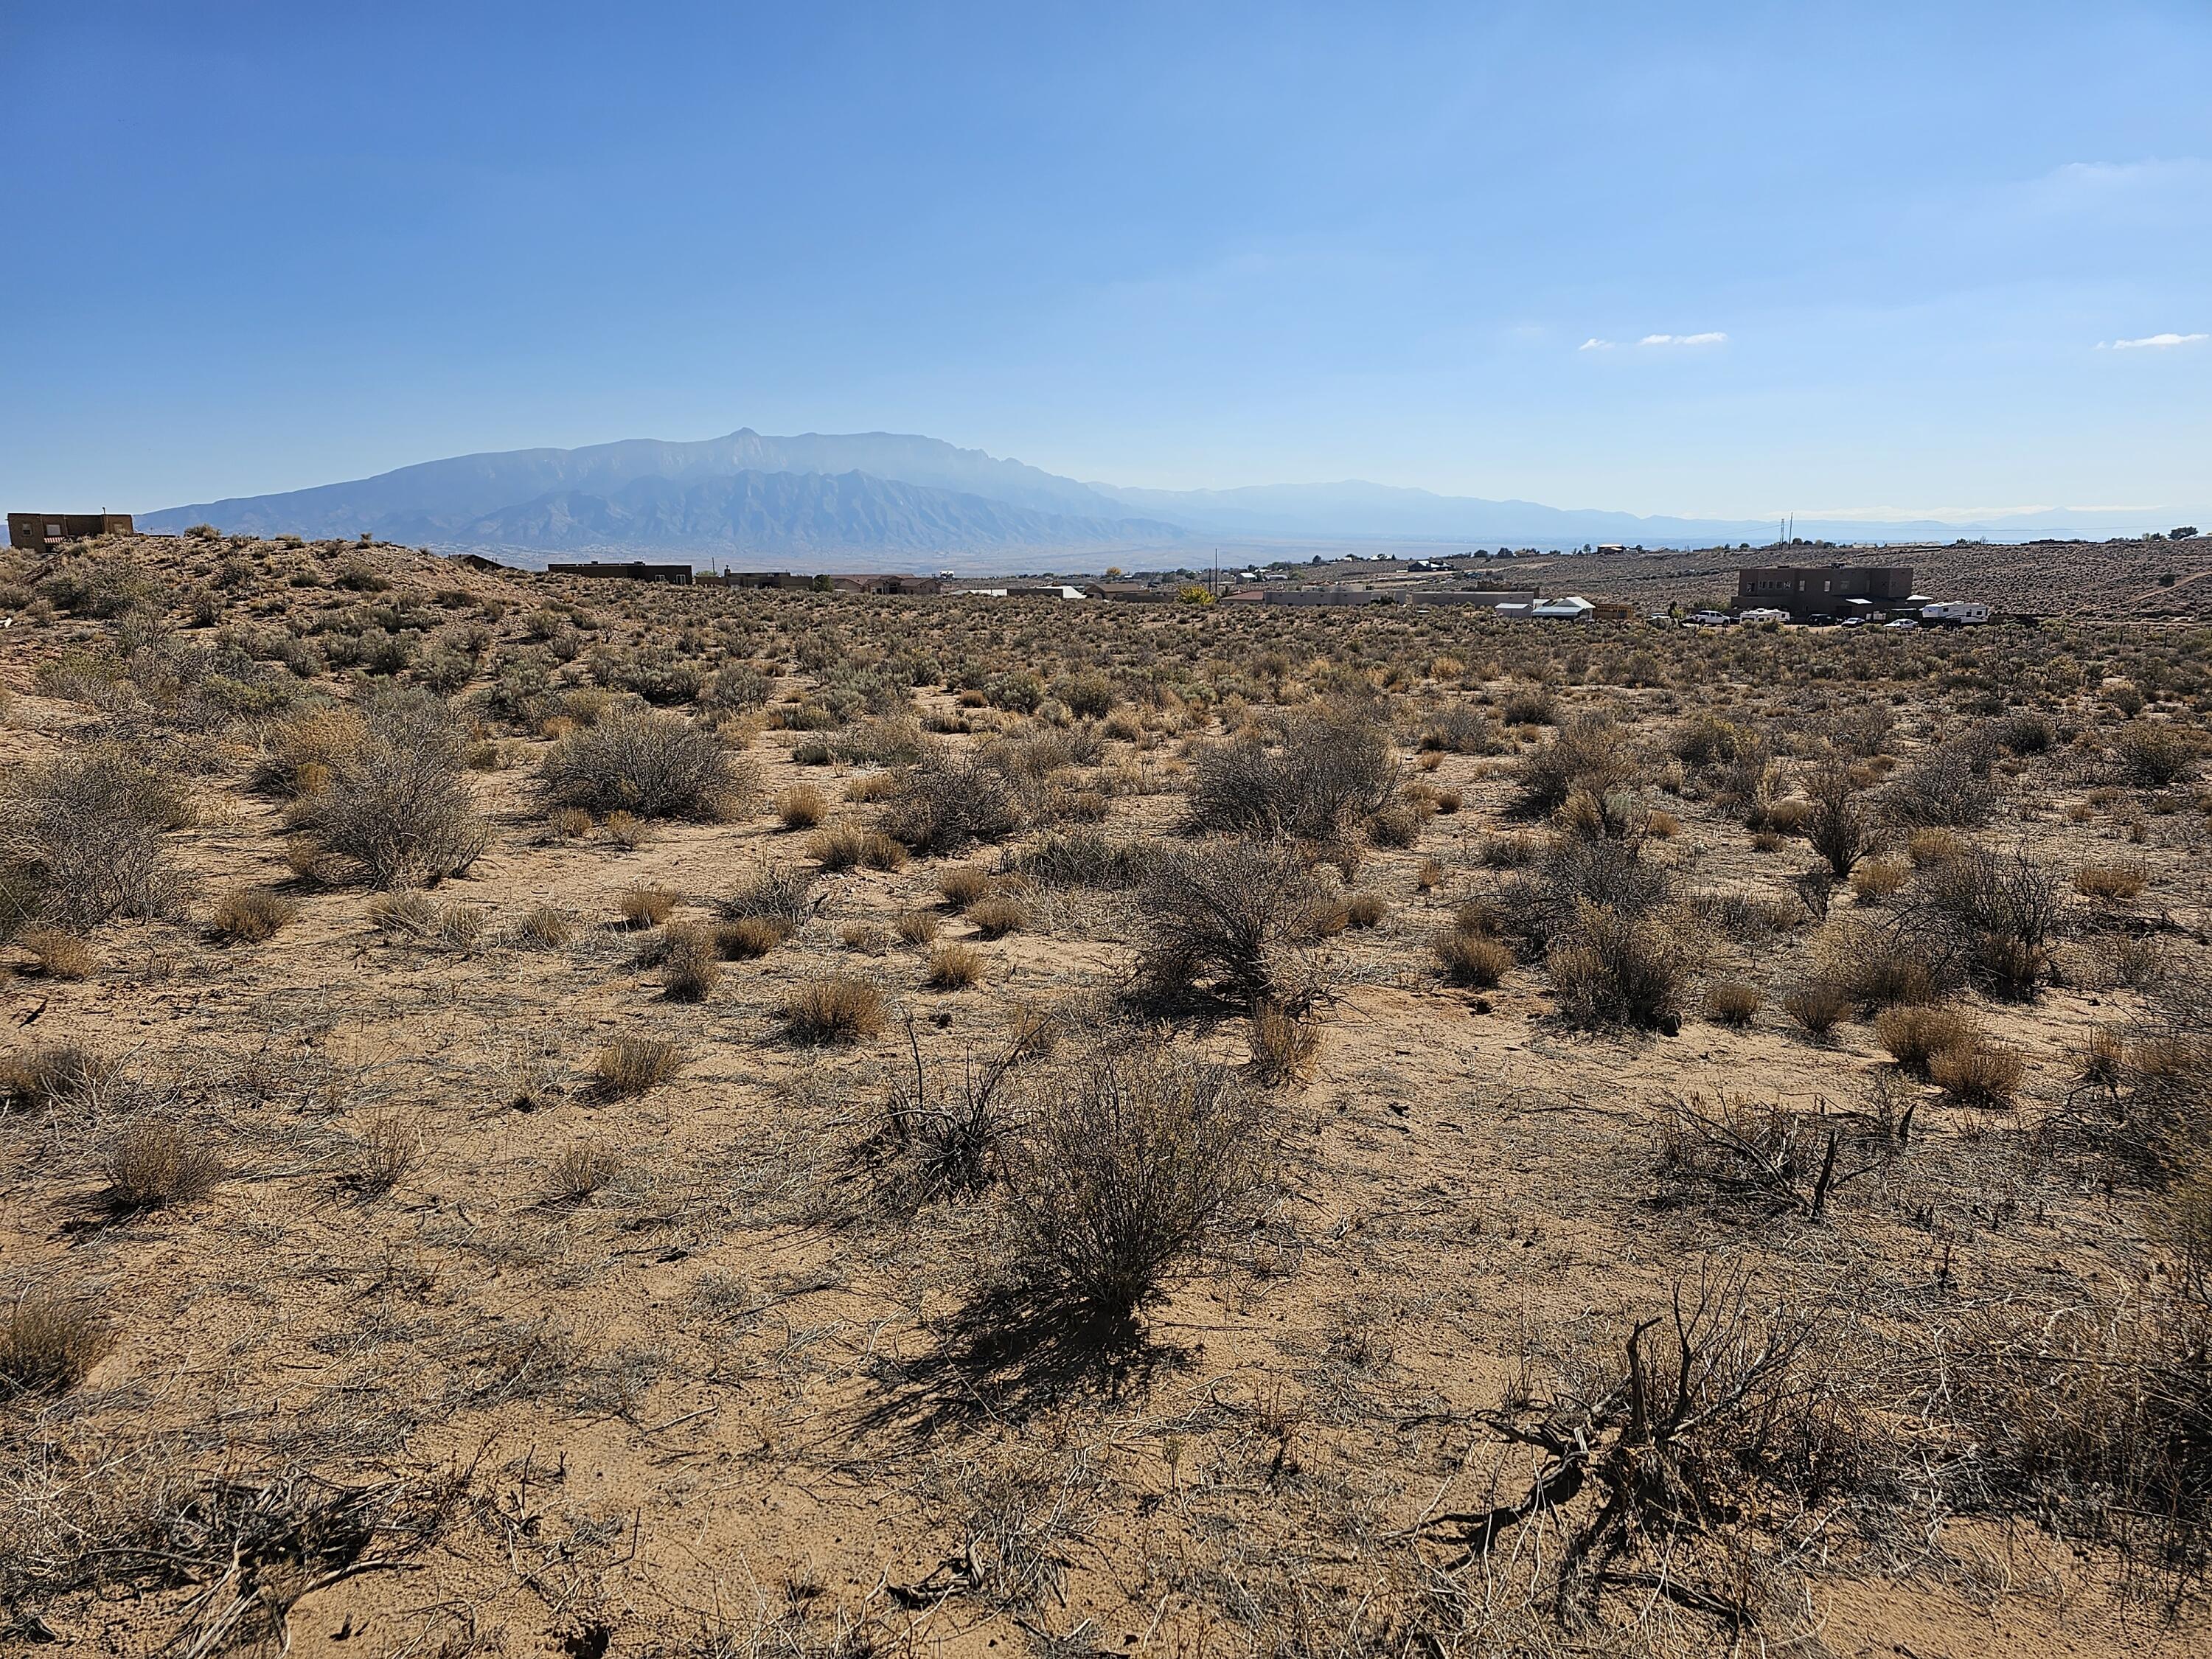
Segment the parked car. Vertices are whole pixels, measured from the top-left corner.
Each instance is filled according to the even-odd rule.
[[[1917,630],[1920,625],[1917,619],[1906,617],[1891,621],[1884,625],[1888,629],[1895,630]]]

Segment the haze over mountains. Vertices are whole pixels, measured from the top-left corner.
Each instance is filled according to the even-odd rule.
[[[140,515],[142,528],[173,531],[204,520],[232,532],[351,538],[365,531],[385,541],[495,552],[525,563],[591,553],[672,556],[742,566],[860,561],[885,566],[1006,567],[1044,558],[1184,561],[1210,541],[1433,540],[1561,548],[1607,541],[1656,547],[1771,541],[1774,522],[1688,520],[1454,496],[1356,481],[1186,491],[1133,489],[1076,480],[927,437],[881,433],[773,437],[744,430],[695,443],[633,440],[567,450],[548,448],[465,455],[309,489],[187,505]],[[2094,520],[2098,529],[2160,527],[2155,514],[2021,514],[1981,523],[1798,521],[1797,534],[1830,539],[2018,538]]]

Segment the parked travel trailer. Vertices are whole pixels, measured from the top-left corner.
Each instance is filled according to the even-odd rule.
[[[1988,623],[1990,619],[1990,607],[1986,604],[1962,601],[1942,601],[1924,605],[1918,613],[1923,623],[1948,626],[1972,625]]]
[[[1769,623],[1780,623],[1788,622],[1790,618],[1789,611],[1775,608],[1753,608],[1737,612],[1737,620],[1743,624],[1753,625]]]

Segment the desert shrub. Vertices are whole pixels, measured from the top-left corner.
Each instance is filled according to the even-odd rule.
[[[320,851],[352,861],[368,884],[380,889],[437,882],[465,871],[487,848],[490,832],[477,814],[465,767],[463,738],[445,707],[426,693],[386,693],[368,705],[359,744],[329,756],[319,788],[301,797],[293,810],[293,821]]]
[[[2148,884],[2148,873],[2141,863],[2130,861],[2116,863],[2085,865],[2077,869],[2073,878],[2074,890],[2084,896],[2106,902],[2124,902],[2140,896]]]
[[[1359,892],[1348,896],[1345,905],[1346,920],[1351,927],[1364,930],[1379,926],[1389,914],[1388,902],[1381,895],[1370,892]]]
[[[922,945],[933,943],[938,936],[939,924],[935,915],[925,909],[914,909],[902,912],[893,921],[892,933],[900,942],[910,945]]]
[[[177,784],[112,745],[100,744],[24,768],[0,787],[0,938],[39,921],[78,933],[119,917],[164,919],[179,914],[182,887],[161,836],[191,821],[189,802]]]
[[[1974,1047],[1984,1040],[1979,1027],[1968,1017],[1954,1010],[1936,1006],[1905,1005],[1885,1008],[1875,1018],[1876,1037],[1896,1061],[1908,1071],[1924,1077],[1936,1056],[1958,1049]]]
[[[1031,921],[1028,906],[1009,895],[999,894],[980,899],[967,909],[966,917],[982,938],[994,939],[1027,927]]]
[[[1320,968],[1313,956],[1327,897],[1293,845],[1285,841],[1243,838],[1164,851],[1138,890],[1138,993],[1142,999],[1170,1003],[1206,994],[1245,1009],[1264,1001],[1302,1015],[1322,991]]]
[[[2009,1105],[2024,1081],[2027,1067],[2025,1058],[2019,1051],[1978,1039],[1937,1050],[1928,1060],[1929,1079],[1956,1100],[1970,1103],[1990,1105]]]
[[[168,1117],[149,1114],[136,1116],[118,1131],[101,1158],[111,1203],[122,1209],[138,1210],[184,1203],[206,1195],[226,1173],[220,1156],[202,1138]]]
[[[1533,954],[1545,951],[1578,925],[1584,904],[1604,908],[1624,918],[1639,919],[1674,904],[1676,896],[1674,878],[1666,868],[1641,856],[1635,844],[1616,841],[1569,838],[1554,842],[1534,869],[1505,881],[1496,891],[1496,902],[1501,925]]]
[[[1717,1023],[1738,1027],[1747,1026],[1765,1006],[1765,993],[1759,986],[1741,981],[1719,981],[1707,987],[1705,996],[1706,1017]]]
[[[1861,860],[1879,848],[1881,838],[1880,825],[1861,801],[1858,779],[1850,766],[1838,759],[1815,768],[1806,781],[1807,798],[1812,806],[1802,830],[1808,842],[1838,880],[1850,877]]]
[[[981,981],[988,963],[982,953],[969,946],[952,943],[932,951],[926,974],[926,982],[933,990],[951,991],[968,988]]]
[[[882,832],[915,853],[932,857],[961,851],[977,843],[1001,841],[1022,829],[1023,816],[1012,784],[1006,775],[970,753],[957,753],[941,746],[932,748],[898,774],[896,786],[885,805],[880,825]]]
[[[834,824],[816,832],[807,842],[807,850],[825,872],[836,872],[860,866],[890,872],[902,867],[907,859],[907,847],[892,836],[850,822]]]
[[[32,927],[19,934],[15,943],[29,954],[38,972],[46,978],[70,981],[81,981],[91,975],[96,963],[92,950],[85,940],[64,930],[46,927]]]
[[[1946,952],[1939,951],[1911,928],[1854,916],[1831,923],[1815,941],[1814,956],[1821,979],[1844,992],[1857,1008],[1871,1011],[1894,1006],[1929,1004],[1964,983],[1964,975]]]
[[[1445,976],[1453,983],[1484,989],[1495,988],[1515,964],[1516,957],[1511,948],[1481,929],[1456,926],[1440,934],[1434,949]]]
[[[544,1201],[556,1205],[578,1205],[586,1201],[620,1174],[624,1164],[619,1153],[581,1141],[571,1142],[549,1164],[541,1189]]]
[[[1682,1199],[1704,1196],[1780,1203],[1813,1212],[1826,1198],[1822,1170],[1834,1174],[1827,1158],[1833,1143],[1810,1115],[1769,1100],[1730,1100],[1724,1096],[1710,1106],[1699,1095],[1668,1100],[1655,1130],[1654,1170],[1663,1187]]]
[[[1577,1024],[1655,1026],[1678,1018],[1682,994],[1696,963],[1679,930],[1656,915],[1624,913],[1584,899],[1577,906],[1575,920],[1552,946],[1547,963],[1561,1012]]]
[[[1996,815],[2002,796],[1990,774],[1991,752],[1988,745],[1956,738],[1934,746],[1884,791],[1882,808],[1891,822],[1905,828],[1975,826],[1988,823]]]
[[[1505,753],[1511,745],[1496,720],[1469,703],[1456,702],[1445,705],[1422,722],[1416,739],[1424,751],[1492,756]]]
[[[562,736],[539,767],[538,785],[548,803],[603,813],[620,808],[646,817],[711,821],[737,816],[757,791],[757,769],[727,750],[713,732],[673,714],[617,711]]]
[[[747,915],[720,924],[714,930],[715,948],[721,957],[731,960],[751,960],[763,957],[792,937],[793,924],[777,915]]]
[[[299,904],[285,896],[264,889],[241,889],[225,896],[216,903],[212,920],[213,931],[222,939],[235,942],[257,942],[267,939],[298,917]]]
[[[830,802],[822,791],[810,785],[801,785],[787,790],[777,800],[777,811],[780,820],[787,830],[811,830],[821,824],[830,814]]]
[[[963,909],[996,891],[996,884],[987,872],[975,866],[963,866],[947,869],[939,875],[937,884],[939,892],[947,903]]]
[[[569,943],[574,937],[574,925],[566,913],[556,905],[540,904],[526,911],[517,924],[517,935],[526,945],[544,949],[558,948]]]
[[[1044,887],[1082,887],[1115,890],[1127,890],[1142,880],[1155,848],[1149,842],[1114,842],[1098,830],[1080,829],[1071,831],[1048,833],[1016,851],[1007,861],[1010,870]]]
[[[882,992],[872,981],[854,975],[840,975],[806,982],[795,989],[780,1006],[777,1015],[787,1035],[798,1042],[815,1045],[849,1043],[881,1036],[887,1014]]]
[[[1051,690],[1074,716],[1082,719],[1103,719],[1110,712],[1115,697],[1113,679],[1103,673],[1088,671],[1062,677],[1054,682]]]
[[[2195,732],[2172,724],[2138,722],[2130,724],[2114,743],[2114,755],[2120,779],[2134,787],[2150,788],[2165,787],[2194,775],[2204,746]]]
[[[1557,696],[1547,686],[1518,689],[1507,694],[1499,706],[1499,718],[1506,725],[1556,726],[1560,717]]]
[[[1260,1100],[1224,1068],[1197,1060],[1161,1042],[1144,1042],[1090,1054],[1039,1095],[1010,1170],[1007,1224],[1010,1263],[1030,1292],[1101,1328],[1100,1335],[1117,1334],[1251,1212],[1265,1182],[1263,1111]]]
[[[1802,1028],[1814,1037],[1824,1037],[1849,1018],[1854,1006],[1848,990],[1829,980],[1817,976],[1807,980],[1790,988],[1781,1000],[1783,1007]]]
[[[2144,1006],[2119,1033],[2106,1033],[2084,1077],[2100,1091],[2088,1127],[2123,1164],[2160,1179],[2191,1164],[2212,1141],[2212,983],[2200,971],[2170,974],[2150,990]]]
[[[1264,1087],[1277,1087],[1304,1080],[1310,1073],[1321,1048],[1321,1029],[1310,1018],[1300,1018],[1267,1003],[1255,1007],[1247,1022],[1253,1074]]]
[[[1282,717],[1268,740],[1255,735],[1207,746],[1195,755],[1186,825],[1191,832],[1293,837],[1331,843],[1346,837],[1356,824],[1384,811],[1396,789],[1399,772],[1386,726],[1377,711],[1353,702],[1322,704]]]
[[[665,994],[674,1001],[699,1002],[709,995],[722,976],[717,935],[702,927],[670,928],[664,936],[667,944],[660,963]]]
[[[796,866],[768,866],[760,868],[725,897],[716,901],[720,914],[729,920],[771,919],[784,925],[787,933],[795,931],[811,912],[811,873]]]
[[[674,910],[678,901],[676,896],[657,886],[634,884],[617,896],[617,911],[626,927],[635,929],[658,927],[665,923]]]
[[[34,1291],[19,1298],[0,1319],[0,1398],[10,1394],[61,1393],[80,1382],[112,1346],[112,1330],[88,1302]]]
[[[2177,1297],[2088,1299],[2055,1312],[2000,1301],[1954,1345],[1968,1360],[1945,1376],[1946,1400],[1976,1447],[1971,1468],[1960,1469],[1957,1506],[2028,1514],[2065,1534],[2129,1547],[2140,1545],[2143,1557],[2185,1576],[2203,1573],[2212,1540],[2212,1304]]]
[[[1686,765],[1697,769],[1735,761],[1757,741],[1743,728],[1710,712],[1695,713],[1672,733],[1667,744],[1669,752]]]
[[[1577,789],[1586,791],[1597,801],[1634,783],[1639,768],[1628,735],[1607,714],[1591,714],[1574,716],[1559,727],[1552,741],[1529,752],[1516,764],[1516,789],[1508,810],[1517,817],[1547,817],[1558,811]]]
[[[675,1043],[663,1039],[623,1036],[613,1038],[600,1049],[593,1062],[593,1076],[601,1092],[611,1098],[625,1098],[641,1095],[675,1075],[684,1061],[681,1051]]]
[[[2014,755],[2023,757],[2046,753],[2058,740],[2057,728],[2048,715],[2032,710],[2021,710],[1995,722],[1990,731],[1994,741]]]
[[[1982,848],[1974,848],[1924,868],[1897,904],[1895,927],[1927,955],[1938,981],[1968,975],[1993,989],[2012,995],[2029,995],[2050,966],[2051,948],[2066,927],[2066,903],[2061,882],[2022,848],[2008,855]]]

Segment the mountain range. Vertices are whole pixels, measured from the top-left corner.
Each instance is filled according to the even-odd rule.
[[[361,479],[277,494],[198,503],[139,515],[141,528],[167,532],[207,521],[229,532],[349,538],[365,531],[380,540],[499,553],[525,564],[584,553],[679,555],[726,565],[821,566],[842,561],[910,568],[941,563],[975,569],[1033,565],[1045,554],[1102,563],[1103,556],[1181,562],[1206,552],[1205,538],[1283,543],[1391,539],[1562,548],[1609,542],[1657,547],[1771,541],[1775,522],[1668,518],[1456,496],[1357,481],[1205,490],[1158,490],[1082,482],[924,436],[878,433],[772,437],[744,429],[700,442],[632,440],[577,448],[485,453],[424,463]],[[2021,539],[2091,522],[2094,533],[2164,526],[2153,514],[2037,513],[1978,522],[1800,520],[1798,536],[1836,540]]]

